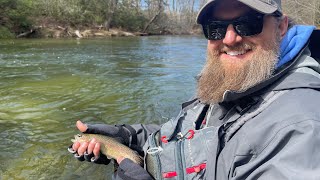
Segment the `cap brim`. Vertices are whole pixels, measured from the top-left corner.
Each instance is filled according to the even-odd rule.
[[[266,14],[271,14],[278,10],[278,6],[275,4],[268,4],[264,3],[260,0],[238,0],[238,1],[243,3],[244,4],[261,13]]]
[[[260,1],[262,0],[237,0],[257,11],[264,14],[271,14],[277,11],[278,10],[278,6],[276,4],[272,5],[273,4],[267,4]],[[202,24],[204,19],[203,19],[208,10],[215,4],[213,3],[217,0],[213,0],[208,2],[200,9],[200,10],[197,16],[196,22],[199,24]]]
[[[203,17],[206,13],[209,8],[210,10],[211,5],[212,7],[213,5],[215,1],[216,0],[211,0],[213,1],[209,1],[203,6],[202,7],[198,13],[196,20],[196,21],[198,24],[202,24],[203,18]]]

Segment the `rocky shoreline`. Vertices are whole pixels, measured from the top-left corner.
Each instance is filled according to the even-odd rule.
[[[79,29],[75,28],[58,26],[51,27],[37,26],[39,27],[35,27],[29,31],[21,33],[16,36],[16,38],[87,38],[120,37],[142,36],[157,35],[179,35],[175,33],[169,32],[150,33],[136,32],[130,32],[119,29],[115,29],[111,28],[112,29],[107,30],[102,27],[84,28]],[[195,32],[185,33],[182,35],[190,35],[202,33],[198,30],[193,31]]]

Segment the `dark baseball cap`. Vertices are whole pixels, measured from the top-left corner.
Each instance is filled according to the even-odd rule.
[[[276,12],[282,15],[281,2],[281,0],[237,0],[257,11],[264,14],[272,14]],[[202,24],[203,20],[204,20],[205,16],[208,12],[214,5],[217,0],[208,0],[206,4],[201,8],[198,14],[196,21],[198,24]]]

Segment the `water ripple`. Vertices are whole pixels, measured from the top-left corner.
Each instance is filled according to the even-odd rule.
[[[185,36],[154,36],[151,37],[115,38],[96,40],[18,40],[0,41],[0,68],[0,139],[0,179],[82,179],[108,179],[112,171],[111,166],[92,166],[91,164],[78,162],[66,152],[66,147],[70,145],[72,136],[78,132],[75,127],[75,121],[80,119],[88,123],[107,123],[111,124],[134,123],[157,123],[161,124],[177,114],[183,101],[188,99],[193,95],[195,87],[195,78],[204,62],[206,41],[202,38]]]

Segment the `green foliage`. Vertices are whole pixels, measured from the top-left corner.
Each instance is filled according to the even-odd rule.
[[[17,0],[0,0],[0,8],[2,9],[2,13],[5,13],[7,10],[15,8],[17,5]]]
[[[0,11],[0,25],[4,26],[5,27],[1,28],[1,32],[5,33],[5,35],[1,35],[2,38],[9,37],[11,37],[13,32],[14,33],[16,34],[30,30],[32,26],[32,21],[28,18],[31,14],[32,10],[31,5],[31,1],[23,0],[0,0],[0,9],[2,9],[2,11]]]
[[[107,12],[108,0],[49,0],[51,1],[45,0],[35,0],[36,7],[39,9],[37,16],[44,18],[50,18],[55,20],[56,22],[68,25],[75,26],[88,26],[98,24],[102,24],[105,20],[105,15]]]
[[[8,14],[9,17],[11,22],[10,22],[12,30],[17,33],[27,31],[31,29],[32,27],[32,23],[25,15],[20,12],[18,11],[20,10],[16,10],[14,11],[10,11]]]
[[[0,27],[0,39],[3,39],[14,38],[14,34],[10,32],[8,28],[1,26]]]
[[[113,25],[130,31],[142,31],[145,24],[147,21],[146,17],[139,11],[137,11],[133,9],[129,9],[124,6],[120,6],[117,10],[115,14],[114,18],[112,22]]]
[[[104,0],[82,0],[81,3],[82,10],[81,23],[84,24],[103,24],[105,20],[105,15],[107,14],[107,10],[109,5],[108,1]]]

